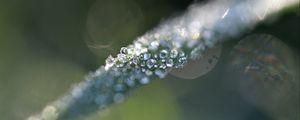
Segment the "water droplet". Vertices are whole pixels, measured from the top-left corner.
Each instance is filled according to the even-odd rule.
[[[146,60],[147,60],[151,58],[151,54],[150,53],[147,53],[143,54],[143,59]]]
[[[129,79],[125,79],[127,80],[125,81],[128,86],[131,87],[135,86],[136,83],[135,82],[134,78],[127,78]]]
[[[159,68],[164,69],[166,69],[167,66],[165,64],[161,64],[159,67]]]
[[[203,55],[205,53],[203,53],[205,49],[205,46],[203,44],[199,44],[197,47],[192,50],[189,57],[193,60],[200,59]]]
[[[146,69],[144,68],[141,69],[142,72],[146,72]]]
[[[182,57],[178,59],[178,65],[175,67],[183,67],[187,62],[187,61],[186,57]]]
[[[158,58],[158,55],[156,54],[153,55],[154,58]]]
[[[152,59],[146,61],[148,62],[146,63],[148,68],[150,69],[156,64],[156,60]]]
[[[117,56],[118,60],[122,63],[124,63],[128,60],[127,59],[125,54],[118,54]]]
[[[159,46],[159,42],[158,41],[155,41],[151,42],[148,48],[151,50],[156,50]]]
[[[164,47],[170,48],[171,46],[171,45],[168,41],[163,39],[164,40],[160,40],[160,45]]]
[[[114,86],[114,90],[117,92],[120,92],[125,90],[124,85],[120,84],[118,84]]]
[[[114,81],[112,77],[111,76],[107,76],[105,81],[104,82],[104,86],[107,87],[109,87],[113,85]],[[104,81],[100,80],[96,80],[98,81],[102,81],[102,82],[99,83],[101,83]],[[100,85],[101,84],[99,84],[99,85]]]
[[[127,48],[127,54],[129,55],[133,55],[135,50],[134,48]]]
[[[162,57],[162,59],[168,57],[168,51],[166,50],[161,50],[159,55],[161,59]]]
[[[120,103],[124,101],[125,97],[122,93],[118,93],[114,95],[113,99],[115,103]]]
[[[169,67],[173,67],[174,64],[173,59],[169,59],[167,60],[166,61],[166,66]]]
[[[76,86],[71,92],[71,94],[74,98],[78,98],[82,96],[83,95],[83,91],[81,87],[80,86]]]
[[[114,65],[114,58],[110,55],[106,60],[105,70],[107,70]]]
[[[159,69],[155,70],[155,75],[156,75],[160,78],[164,78],[167,74],[168,73],[164,70],[162,69]]]
[[[134,47],[139,50],[142,49],[142,44],[140,42],[136,41],[135,43],[134,41]]]
[[[142,61],[140,65],[142,66],[140,67],[144,67],[146,65],[145,61]]]
[[[172,49],[174,50],[171,50],[170,55],[171,58],[176,58],[178,55],[178,51],[176,49]]]
[[[149,76],[153,75],[153,72],[151,70],[147,70],[146,69],[145,74]]]
[[[123,54],[128,54],[128,49],[125,47],[123,47],[120,49],[120,53]]]
[[[182,51],[179,52],[179,57],[185,57],[185,53]]]
[[[139,59],[137,57],[133,57],[135,58],[132,58],[132,63],[136,65],[139,63]]]
[[[146,77],[141,78],[139,81],[140,83],[145,85],[146,84],[150,83],[150,79],[149,78],[145,76]]]
[[[103,106],[107,106],[104,104],[106,104],[107,96],[105,95],[97,95],[95,99],[95,103],[101,107]]]

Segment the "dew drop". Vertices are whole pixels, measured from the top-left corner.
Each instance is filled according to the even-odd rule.
[[[159,56],[162,60],[163,59],[167,57],[168,57],[168,51],[166,50],[161,50]]]
[[[156,60],[152,59],[149,60],[148,59],[146,64],[149,69],[153,68],[156,63]]]
[[[145,74],[149,76],[153,75],[153,72],[151,70],[147,70],[146,69]]]
[[[156,54],[153,55],[154,58],[158,58],[158,55]]]
[[[165,64],[161,64],[159,67],[159,68],[164,69],[166,69],[167,66]]]
[[[79,98],[83,95],[83,91],[81,87],[79,86],[78,86],[74,87],[75,88],[71,91],[71,95],[75,98]]]
[[[110,54],[109,56],[106,60],[105,70],[107,70],[111,67],[112,67],[114,63],[114,59]]]
[[[139,63],[139,59],[137,57],[133,57],[135,58],[132,58],[132,63],[136,65]]]
[[[155,70],[155,75],[156,75],[160,78],[164,78],[167,74],[168,73],[164,70],[162,69],[159,69]]]
[[[95,99],[95,103],[100,106],[104,106],[106,104],[107,96],[105,95],[97,95]]]
[[[147,53],[143,54],[143,59],[145,60],[149,60],[151,58],[151,54],[150,53]]]
[[[120,103],[124,101],[125,97],[122,93],[118,93],[114,95],[113,99],[115,103]]]
[[[178,59],[178,66],[176,67],[183,67],[187,62],[187,58],[186,57],[182,57]]]
[[[146,65],[145,61],[142,61],[140,65],[142,66],[140,67],[144,67]]]
[[[166,40],[162,39],[161,41],[160,39],[160,45],[162,45],[164,47],[170,48],[171,47],[169,42]]]
[[[118,54],[117,56],[118,60],[122,63],[125,63],[127,61],[126,56],[125,54]]]
[[[145,85],[146,84],[150,83],[150,79],[149,78],[145,76],[146,77],[141,78],[139,81],[140,83]]]
[[[182,51],[179,52],[179,57],[185,57],[185,53]]]
[[[120,49],[120,53],[123,54],[128,54],[128,49],[125,47],[123,47]]]
[[[156,50],[159,46],[159,42],[158,41],[155,41],[151,42],[148,48],[151,50]]]
[[[134,78],[129,78],[125,80],[125,83],[130,87],[136,86],[134,85],[136,84]]]
[[[171,58],[176,58],[178,55],[178,51],[176,49],[172,49],[174,50],[171,50],[170,55]]]
[[[124,85],[120,84],[118,84],[114,86],[114,90],[117,92],[125,91],[124,90]]]
[[[173,59],[169,59],[167,60],[166,61],[166,66],[169,67],[173,67],[174,64]]]

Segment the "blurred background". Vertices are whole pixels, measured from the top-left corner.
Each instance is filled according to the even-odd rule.
[[[191,3],[196,2],[200,4],[206,1],[178,0],[25,0],[0,0],[0,120],[22,120],[35,113],[39,112],[46,105],[65,93],[76,83],[84,79],[84,75],[95,70],[104,63],[105,59],[109,54],[116,55],[121,47],[130,44],[133,39],[154,27],[161,21],[173,16],[180,15]],[[165,80],[157,80],[152,84],[143,88],[121,105],[113,106],[105,111],[86,118],[86,120],[142,120],[300,120],[299,85],[299,53],[300,13],[296,12],[285,13],[274,22],[271,20],[261,25],[256,29],[237,39],[226,42],[222,45],[221,54],[216,58],[218,62],[214,64],[203,64],[212,71],[195,71],[196,77],[188,79],[182,75],[169,75]],[[199,62],[208,62],[203,60]]]

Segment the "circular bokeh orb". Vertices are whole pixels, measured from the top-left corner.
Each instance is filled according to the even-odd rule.
[[[114,0],[96,0],[89,9],[87,18],[86,23],[87,34],[87,38],[86,42],[90,49],[97,55],[102,57],[106,57],[110,54],[117,53],[120,48],[129,44],[132,39],[136,37],[141,30],[143,26],[144,17],[142,12],[140,8],[134,1]]]
[[[174,69],[170,72],[170,74],[176,77],[186,79],[195,79],[206,74],[212,70],[215,66],[216,65],[221,54],[222,49],[222,45],[220,44],[219,44],[215,46],[215,47],[207,49],[203,54],[202,57],[196,60],[189,60],[186,65],[182,68]]]
[[[271,35],[267,34],[256,34],[247,37],[241,40],[233,49],[230,54],[229,66],[227,72],[226,77],[230,84],[228,84],[230,87],[237,86],[237,90],[244,99],[249,103],[255,106],[263,111],[272,117],[277,120],[294,120],[299,119],[299,56],[291,49],[279,39]]]

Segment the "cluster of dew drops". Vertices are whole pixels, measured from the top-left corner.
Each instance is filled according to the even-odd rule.
[[[171,69],[172,68],[180,68],[184,66],[187,62],[187,55],[181,50],[173,46],[171,40],[161,40],[147,41],[143,38],[139,38],[135,43],[126,47],[122,47],[119,54],[117,54],[115,58],[110,55],[106,60],[106,64],[105,64],[104,68],[109,74],[114,79],[115,83],[113,88],[115,93],[114,98],[113,97],[114,102],[121,102],[124,98],[124,91],[130,88],[139,86],[149,84],[153,78],[164,78]]]
[[[187,63],[187,59],[197,59],[201,57],[201,53],[206,49],[214,45],[215,41],[212,41],[212,33],[208,29],[204,29],[196,34],[189,35],[190,32],[184,27],[178,27],[171,27],[161,32],[157,31],[153,33],[146,34],[141,37],[137,38],[132,44],[121,48],[119,53],[114,57],[110,55],[106,60],[106,64],[102,66],[101,71],[105,73],[105,83],[111,83],[106,88],[112,90],[110,95],[114,103],[118,103],[122,102],[127,94],[135,88],[145,85],[149,84],[153,79],[158,78],[165,78],[172,68],[180,68],[184,67]],[[100,106],[106,100],[100,94],[100,97],[96,97],[96,101]],[[200,38],[200,32],[203,35]],[[96,71],[95,76],[98,76]]]

